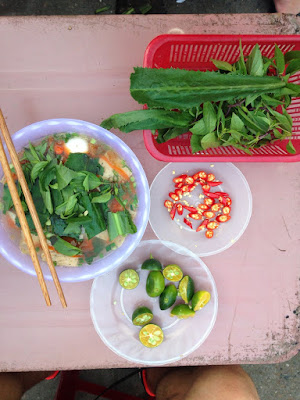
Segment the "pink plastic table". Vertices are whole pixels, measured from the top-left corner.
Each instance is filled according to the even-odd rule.
[[[8,127],[12,133],[26,125],[42,119],[62,117],[76,118],[97,123],[112,113],[131,110],[137,107],[129,95],[129,76],[133,66],[141,65],[145,48],[152,38],[159,34],[182,31],[187,33],[278,34],[294,34],[299,31],[299,17],[255,14],[251,15],[84,16],[72,17],[0,17],[0,105],[7,119]],[[248,163],[238,165],[250,184],[254,203],[253,216],[245,233],[235,245],[221,254],[203,259],[214,275],[218,287],[220,303],[217,322],[210,336],[200,348],[177,365],[248,363],[269,363],[286,360],[296,354],[299,347],[299,320],[300,224],[300,164],[270,164]],[[89,295],[92,281],[78,284],[62,284],[69,307],[62,310],[52,282],[48,284],[54,306],[46,308],[36,279],[21,272],[1,258],[0,301],[0,370],[86,369],[133,366],[107,349],[94,330],[89,313]],[[134,150],[144,166],[150,183],[164,164],[152,159],[145,149],[141,132],[119,136]],[[149,226],[144,239],[155,238]]]

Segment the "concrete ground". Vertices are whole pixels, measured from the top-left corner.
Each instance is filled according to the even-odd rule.
[[[181,3],[175,0],[74,0],[0,0],[0,15],[53,15],[94,14],[96,10],[105,6],[110,8],[104,13],[109,14],[121,13],[133,6],[138,13],[140,5],[150,3],[152,7],[149,13],[247,13],[259,13],[274,12],[274,6],[272,0],[216,0],[212,1],[196,0],[186,0]],[[300,353],[291,360],[280,364],[266,365],[245,365],[245,369],[253,379],[262,400],[300,400]],[[82,377],[87,380],[107,386],[128,374],[131,370],[112,369],[114,370],[103,370],[81,371]],[[59,376],[52,381],[44,381],[33,388],[23,396],[22,400],[50,400],[54,399],[60,377]],[[119,385],[117,389],[146,399],[139,377],[134,376],[127,381]],[[96,396],[81,393],[77,395],[76,400],[93,400]]]

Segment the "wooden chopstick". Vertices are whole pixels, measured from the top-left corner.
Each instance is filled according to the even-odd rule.
[[[0,127],[14,166],[18,180],[21,186],[26,202],[34,224],[43,250],[56,288],[62,305],[63,307],[67,307],[66,301],[64,295],[61,285],[59,281],[55,267],[53,263],[46,239],[29,189],[15,148],[10,135],[3,115],[0,108]],[[41,285],[40,276],[43,276],[33,243],[25,215],[17,191],[16,186],[11,175],[11,173],[3,147],[2,142],[1,143],[0,149],[1,161],[5,162],[3,152],[5,157],[7,165],[4,171],[5,177],[10,176],[10,184],[13,180],[14,187],[11,192],[9,183],[8,186],[13,200],[19,201],[18,209],[15,204],[15,206],[24,235],[28,231],[31,241],[29,237],[26,239],[31,256],[36,270],[38,270],[37,274]],[[27,227],[23,228],[24,222],[26,222]],[[47,305],[51,305],[49,298],[49,304],[46,299]],[[41,286],[45,298],[45,293],[42,286]],[[23,219],[23,224],[22,226],[21,219]],[[20,218],[19,214],[22,215]]]
[[[51,306],[51,302],[44,278],[39,262],[28,224],[23,209],[16,185],[12,175],[6,155],[4,150],[2,140],[0,136],[0,160],[6,180],[15,208],[28,247],[30,255],[32,259],[33,263],[42,292],[46,302],[47,306]]]

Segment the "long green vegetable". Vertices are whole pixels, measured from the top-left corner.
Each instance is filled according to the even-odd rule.
[[[159,69],[137,68],[131,76],[130,94],[138,103],[148,105],[146,110],[133,111],[121,114],[116,114],[103,121],[101,125],[106,129],[117,128],[124,132],[130,132],[134,130],[149,129],[156,133],[156,139],[159,144],[174,138],[188,131],[192,132],[191,141],[192,152],[196,152],[219,146],[233,146],[251,155],[251,150],[276,140],[288,138],[292,133],[292,119],[285,109],[290,105],[292,97],[300,96],[300,85],[288,83],[289,76],[300,70],[300,51],[289,52],[284,55],[277,45],[275,45],[275,56],[269,59],[263,56],[257,44],[249,56],[245,58],[240,45],[240,57],[236,63],[232,64],[218,60],[212,60],[218,71],[195,71],[176,69]],[[290,140],[287,146],[287,152],[296,153]]]
[[[182,110],[186,110],[198,106],[202,103],[208,101],[218,101],[245,97],[250,94],[273,93],[287,85],[278,77],[259,77],[247,75],[233,74],[221,74],[218,72],[212,72],[190,71],[178,69],[153,69],[135,68],[135,72],[131,77],[131,94],[134,99],[141,104],[146,104],[150,107],[162,107],[166,109],[171,109],[176,108]]]

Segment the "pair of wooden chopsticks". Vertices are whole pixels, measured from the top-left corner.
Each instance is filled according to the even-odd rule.
[[[39,238],[42,249],[43,250],[57,290],[62,306],[67,307],[63,291],[59,281],[55,267],[52,260],[44,233],[30,192],[16,151],[9,132],[3,115],[0,108],[0,128],[11,158],[12,163],[15,169],[18,180],[20,184],[29,210]],[[51,302],[43,274],[36,252],[30,231],[16,186],[4,149],[1,137],[0,138],[0,160],[6,180],[20,223],[35,269],[47,306],[51,306]]]

